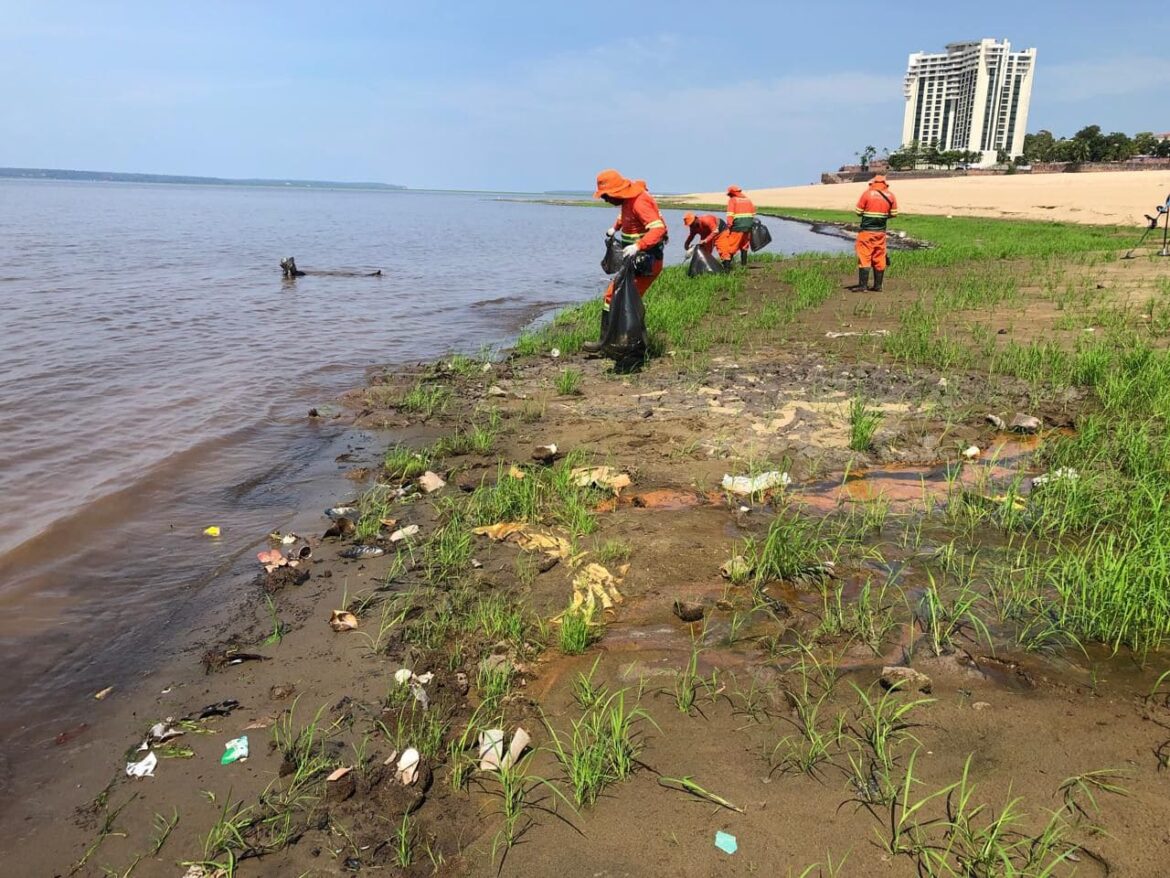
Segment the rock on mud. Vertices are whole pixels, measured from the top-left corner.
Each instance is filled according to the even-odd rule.
[[[1032,434],[1039,432],[1042,426],[1040,419],[1034,416],[1030,416],[1017,413],[1014,416],[1008,426],[1011,431],[1019,433]]]
[[[685,601],[676,599],[673,604],[673,613],[686,623],[701,621],[705,613],[705,608],[703,604],[693,601]]]
[[[930,677],[910,667],[888,666],[882,669],[880,680],[881,686],[887,690],[896,689],[903,691],[917,691],[928,695],[932,690],[932,682]]]
[[[264,591],[269,594],[277,592],[289,586],[300,586],[309,579],[309,572],[302,568],[295,568],[283,566],[260,575],[260,583]]]

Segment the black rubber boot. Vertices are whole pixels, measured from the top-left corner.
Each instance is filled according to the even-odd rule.
[[[858,280],[857,284],[847,288],[856,292],[862,292],[867,290],[869,279],[869,268],[858,268]]]
[[[882,292],[883,281],[885,270],[883,269],[874,269],[874,282],[872,287],[870,287],[870,291],[877,292]]]
[[[746,266],[748,262],[748,250],[740,250],[740,257],[741,265]]]
[[[598,342],[586,342],[582,345],[582,349],[585,353],[594,354],[600,353],[606,336],[609,323],[610,314],[610,310],[607,308],[602,310],[600,321],[600,333]]]
[[[723,270],[726,272],[730,271],[732,266],[732,260],[723,260],[721,263]]]

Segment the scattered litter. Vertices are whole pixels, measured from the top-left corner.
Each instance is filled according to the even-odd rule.
[[[510,478],[517,480],[522,480],[527,476],[520,468],[515,465],[512,465],[509,470],[508,474]]]
[[[270,573],[280,567],[287,565],[289,562],[280,549],[273,549],[262,551],[257,553],[257,559],[263,566],[266,572]]]
[[[111,686],[103,689],[96,693],[95,692],[94,698],[97,700],[103,700],[113,691],[115,687]]]
[[[979,702],[975,702],[971,705],[973,710],[980,711],[985,710],[991,707],[991,703],[980,701]]]
[[[752,565],[745,556],[740,555],[736,555],[723,564],[720,569],[721,575],[726,579],[734,581],[741,581],[747,578],[752,572]]]
[[[343,766],[336,769],[326,777],[326,782],[334,782],[340,779],[352,771],[352,767],[347,767]]]
[[[569,608],[552,621],[558,621],[567,613],[575,612],[583,608],[587,618],[591,618],[599,600],[604,610],[612,610],[615,604],[623,602],[624,599],[617,587],[617,579],[603,566],[596,563],[590,563],[583,568],[573,580],[573,595]]]
[[[945,389],[949,386],[946,378],[942,376],[938,381],[936,386],[941,389]]]
[[[968,460],[973,460],[979,456],[981,452],[977,446],[971,445],[961,452],[962,456]]]
[[[419,533],[419,525],[415,524],[394,531],[390,536],[390,542],[395,543]]]
[[[558,456],[558,446],[554,443],[535,446],[531,456],[534,460],[547,463],[552,461]]]
[[[504,746],[505,736],[503,729],[489,729],[481,732],[479,741],[480,771],[496,771],[509,768],[519,760],[531,742],[530,735],[521,727],[517,727],[506,751]]]
[[[715,846],[719,849],[728,854],[735,854],[738,848],[737,844],[737,840],[735,836],[722,831],[717,831],[715,837]]]
[[[710,792],[699,785],[689,775],[681,778],[665,777],[659,777],[658,782],[661,786],[686,792],[739,813],[745,813],[743,808],[736,806],[720,796]],[[731,838],[733,846],[735,840]]]
[[[989,414],[985,416],[986,422],[993,426],[997,430],[1001,431],[1007,429],[1007,426],[1003,419],[994,414]]]
[[[573,469],[570,474],[575,484],[579,487],[586,487],[593,485],[600,488],[612,490],[615,496],[620,495],[622,489],[629,486],[631,482],[630,476],[625,473],[621,473],[607,466],[599,467],[583,467]]]
[[[206,706],[196,713],[189,714],[183,717],[179,722],[187,722],[207,719],[213,717],[227,717],[236,709],[240,706],[239,701],[232,699],[229,699]]]
[[[407,684],[413,676],[413,672],[407,668],[402,668],[395,672],[394,678],[396,683],[401,686]]]
[[[395,762],[398,756],[398,750],[392,750],[391,752],[383,762],[383,765],[387,766]]]
[[[416,748],[407,748],[397,762],[397,776],[400,783],[407,786],[415,784],[418,776],[420,761],[420,754]]]
[[[445,486],[446,482],[434,472],[428,470],[421,476],[417,480],[418,485],[423,492],[428,494],[436,492]]]
[[[138,749],[142,751],[148,751],[153,744],[164,742],[183,735],[184,731],[176,727],[174,717],[168,717],[163,721],[154,724],[148,732],[146,738]]]
[[[786,487],[792,484],[791,478],[787,472],[770,471],[754,476],[732,476],[726,473],[721,483],[723,488],[733,494],[746,495],[761,493],[777,486]]]
[[[249,755],[249,744],[248,737],[245,735],[230,740],[225,743],[225,751],[220,758],[221,765],[227,765],[239,761],[246,761]]]
[[[486,394],[491,397],[506,397],[507,393],[504,389],[497,385],[491,385]]]
[[[1075,468],[1069,467],[1062,467],[1045,474],[1041,474],[1032,478],[1032,486],[1042,486],[1053,482],[1062,481],[1076,481],[1079,477],[1079,473]]]
[[[219,526],[212,525],[207,527],[203,530],[203,534],[212,537],[219,537],[221,534],[221,530]]]
[[[127,762],[125,772],[127,776],[139,778],[154,776],[153,772],[157,765],[158,761],[157,757],[153,752],[149,752],[143,759],[138,762]]]
[[[524,551],[535,552],[539,551],[558,559],[568,559],[572,551],[571,546],[566,538],[530,531],[527,524],[516,522],[506,522],[475,528],[472,532],[477,535],[485,535],[494,541],[507,541],[515,543]]]
[[[1013,510],[1018,511],[1022,511],[1027,507],[1024,499],[1016,495],[1000,494],[976,494],[967,495],[993,505],[1010,505]]]
[[[480,569],[484,566],[478,559],[472,558],[470,562],[472,569]]]
[[[380,556],[384,554],[384,549],[378,546],[366,545],[358,545],[343,550],[340,554],[341,558],[352,559],[366,559]]]
[[[335,538],[344,537],[354,532],[356,528],[356,526],[352,519],[342,516],[334,519],[333,523],[324,533],[324,537],[329,538]]]
[[[349,505],[332,507],[325,510],[325,516],[333,520],[336,520],[343,517],[349,517],[359,511],[357,506]]]
[[[492,362],[485,362],[481,368],[480,372],[486,373],[491,371],[493,367]]]
[[[556,359],[560,357],[561,353],[559,348],[554,347],[550,351],[550,358]]]
[[[393,529],[397,527],[398,519],[394,518],[383,518],[379,520],[380,526],[389,529]]]
[[[356,629],[359,623],[357,617],[351,612],[340,610],[332,610],[331,617],[329,623],[331,628],[336,632],[348,631]]]
[[[210,649],[203,654],[201,661],[205,668],[206,673],[226,667],[243,663],[249,661],[260,661],[269,660],[270,657],[255,653],[241,652],[235,646],[224,649]]]
[[[479,742],[480,770],[486,771],[491,770],[498,770],[503,759],[504,745],[504,731],[500,729],[481,730]]]
[[[864,331],[832,331],[826,332],[826,338],[834,339],[845,337],[885,336],[889,335],[889,330],[883,329],[878,330]]]
[[[275,721],[275,715],[268,715],[255,720],[244,726],[242,731],[255,730],[262,730],[270,727]]]
[[[223,869],[218,868],[212,869],[199,864],[191,864],[188,869],[180,878],[226,878],[227,874]]]

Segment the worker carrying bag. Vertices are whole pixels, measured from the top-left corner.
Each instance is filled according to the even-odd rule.
[[[639,368],[646,359],[648,347],[644,305],[634,280],[634,267],[631,259],[614,278],[614,293],[610,305],[610,317],[601,348],[603,355],[615,361],[617,371],[627,372]]]
[[[758,217],[754,219],[750,233],[750,245],[752,251],[758,251],[763,249],[772,242],[772,237],[766,225],[765,226]]]
[[[718,274],[726,272],[723,265],[711,249],[697,244],[688,263],[687,273],[688,277],[694,277],[705,274]]]

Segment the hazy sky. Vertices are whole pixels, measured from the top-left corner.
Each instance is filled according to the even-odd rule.
[[[0,0],[0,165],[248,177],[282,177],[393,182],[418,187],[542,190],[587,188],[600,167],[615,166],[661,192],[809,182],[866,146],[897,146],[903,111],[901,80],[910,51],[939,50],[948,41],[996,37],[1040,50],[1029,125],[1067,135],[1089,122],[1110,130],[1170,130],[1170,6],[1165,2],[1125,2],[1118,16],[1103,15],[1101,3],[1033,1],[1023,3],[853,2],[579,2],[361,2],[224,2]]]

